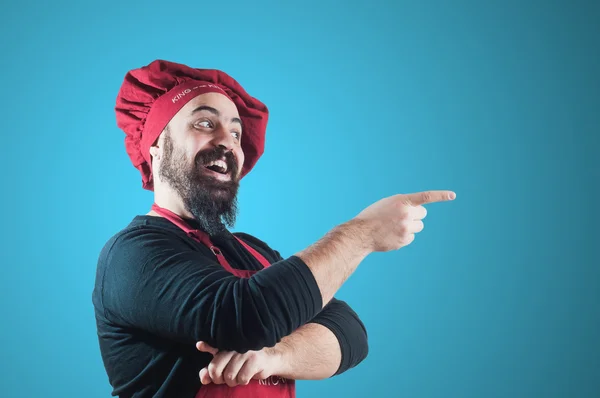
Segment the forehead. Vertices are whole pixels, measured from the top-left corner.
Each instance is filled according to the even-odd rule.
[[[226,95],[212,92],[199,95],[195,97],[186,104],[177,114],[181,115],[185,117],[189,117],[195,109],[201,106],[209,106],[215,109],[220,113],[222,117],[229,119],[236,117],[240,117],[236,106]]]

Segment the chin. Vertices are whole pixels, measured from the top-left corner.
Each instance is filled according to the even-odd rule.
[[[215,188],[213,189],[211,189],[210,195],[214,197],[221,198],[226,198],[231,196],[231,192],[228,190],[224,188],[223,189]]]

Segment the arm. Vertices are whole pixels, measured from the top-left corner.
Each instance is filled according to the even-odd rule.
[[[268,274],[246,279],[236,277],[223,269],[209,250],[197,251],[178,235],[158,228],[137,228],[121,235],[104,249],[99,259],[98,280],[94,294],[94,301],[107,320],[118,325],[139,329],[171,341],[192,345],[199,340],[207,341],[219,348],[242,352],[273,346],[283,337],[311,319],[322,307],[318,288],[308,268],[297,257],[283,260],[266,270]]]
[[[366,251],[354,249],[356,259],[348,254],[321,262],[313,260],[313,269],[332,267],[331,273],[315,275],[298,255],[281,261],[247,279],[235,277],[223,269],[211,255],[192,250],[180,237],[159,229],[135,228],[121,235],[102,251],[99,261],[98,276],[99,280],[94,293],[94,302],[108,320],[121,325],[141,329],[170,340],[188,344],[202,340],[220,349],[242,352],[272,347],[283,338],[312,319],[323,307],[320,285],[331,285],[322,278],[336,274],[341,281],[341,274],[348,275],[348,266],[339,262],[352,257],[355,268]],[[329,237],[313,251],[343,252],[345,247],[354,246],[351,241],[359,235],[355,226],[343,225],[337,228],[348,232]]]
[[[270,354],[277,366],[272,370],[273,375],[296,380],[317,380],[331,377],[336,373],[341,363],[341,350],[336,336],[329,328],[317,323],[308,323],[298,329],[290,335],[283,338],[281,342],[274,346]]]
[[[368,341],[366,329],[357,314],[343,301],[333,298],[327,306],[311,321],[283,339],[273,348],[282,358],[282,369],[274,371],[276,375],[297,380],[304,379],[319,379],[338,375],[356,366],[364,360],[368,354]]]
[[[333,366],[330,362],[337,364],[332,374],[338,375],[356,366],[365,359],[368,354],[368,341],[366,329],[359,317],[346,302],[334,298],[306,325],[301,327],[290,335],[282,340],[283,343],[291,343],[280,345],[281,352],[292,360],[291,364],[303,362],[305,358],[323,369]],[[284,259],[279,252],[269,247],[266,243],[246,234],[242,234],[244,239],[253,239],[255,244],[263,248],[273,256],[274,261],[280,261]],[[310,363],[305,366],[296,366],[299,371],[311,368]],[[326,340],[330,340],[333,334],[336,344],[326,344]],[[294,379],[312,378],[298,374]],[[324,326],[319,328],[313,324]],[[293,351],[294,355],[285,351]],[[315,346],[324,343],[322,347]],[[309,328],[304,326],[314,325]],[[324,358],[320,358],[322,352]]]
[[[311,368],[310,362],[303,366],[299,365],[305,358],[322,369],[331,367],[335,367],[329,376],[340,374],[357,365],[368,356],[368,342],[366,329],[359,317],[346,302],[333,298],[307,325],[301,327],[289,336],[283,338],[282,343],[291,343],[278,345],[274,348],[280,348],[282,353],[288,355],[290,350],[295,352],[288,356],[299,371]],[[239,237],[249,242],[265,255],[273,263],[284,260],[279,251],[273,249],[265,242],[251,235],[238,233]],[[304,376],[300,374],[292,378],[300,379],[313,376]],[[325,344],[333,338],[333,344]],[[322,347],[316,346],[324,342]]]
[[[313,320],[298,329],[271,348],[266,348],[260,351],[251,351],[242,354],[233,352],[220,351],[200,341],[197,345],[198,350],[213,354],[214,358],[208,366],[200,371],[200,379],[203,384],[215,383],[220,384],[225,383],[230,386],[247,384],[250,379],[263,379],[273,375],[298,380],[304,379],[315,380],[327,378],[344,372],[360,363],[368,354],[367,334],[364,326],[354,311],[344,302],[334,298]]]
[[[267,347],[259,351],[250,351],[243,353],[219,350],[203,342],[198,342],[196,346],[199,351],[211,353],[214,357],[206,367],[200,370],[199,375],[202,384],[226,384],[231,387],[238,385],[247,385],[251,379],[265,380],[273,375],[290,379],[318,380],[333,376],[340,365],[341,355],[340,348],[336,337],[328,328],[316,323],[310,323],[300,327],[273,347]]]

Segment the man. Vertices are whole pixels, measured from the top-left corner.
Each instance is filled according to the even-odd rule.
[[[410,243],[421,229],[426,212],[422,204],[455,199],[452,192],[440,190],[381,199],[304,250],[286,259],[252,234],[228,232],[236,217],[236,196],[240,180],[252,169],[263,152],[268,115],[267,107],[244,90],[233,78],[220,71],[194,68],[158,59],[144,67],[127,72],[116,102],[117,123],[125,133],[126,150],[142,178],[143,187],[154,192],[154,205],[146,215],[139,215],[108,241],[100,253],[93,297],[102,358],[115,396],[128,397],[294,397],[295,379],[321,379],[340,374],[360,363],[368,355],[367,333],[357,314],[344,302],[334,298],[335,293],[370,252],[395,250]]]

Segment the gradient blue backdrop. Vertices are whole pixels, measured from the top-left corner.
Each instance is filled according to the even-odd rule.
[[[600,5],[591,1],[332,2],[323,0],[283,5],[279,2],[81,2],[3,1],[0,11],[2,158],[2,225],[0,281],[1,397],[108,397],[111,390],[100,359],[91,300],[97,255],[106,240],[136,215],[147,212],[152,201],[127,157],[113,111],[115,97],[126,71],[159,58],[227,71],[271,108],[265,156],[242,184],[238,229],[252,233],[289,256],[383,196],[432,189],[453,189],[458,195],[456,202],[430,205],[425,229],[411,246],[396,252],[369,256],[338,294],[360,314],[370,333],[370,355],[360,366],[334,379],[298,382],[298,397],[600,397],[600,261],[598,247],[600,96]]]

